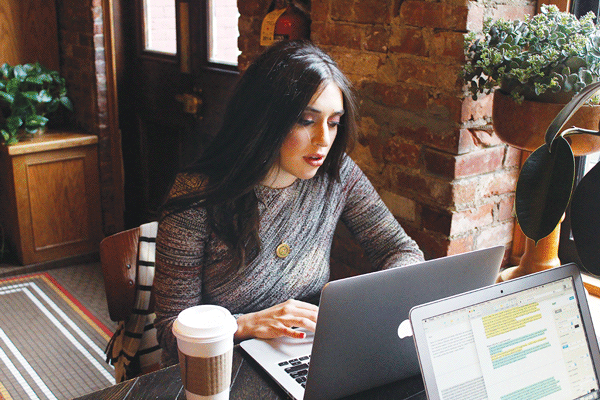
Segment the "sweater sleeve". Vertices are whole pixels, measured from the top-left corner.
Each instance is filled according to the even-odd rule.
[[[382,200],[368,179],[360,169],[350,158],[346,157],[342,173],[342,177],[346,199],[341,219],[361,245],[376,270],[412,264],[423,261],[424,257],[416,242],[406,234],[404,230]]]
[[[156,265],[153,289],[155,300],[155,311],[156,315],[155,324],[159,344],[163,349],[162,362],[163,366],[178,363],[177,343],[172,331],[172,325],[180,311],[186,308],[200,304],[202,300],[202,273],[204,258],[204,252],[207,235],[206,210],[202,208],[196,208],[165,216],[159,224],[156,242]]]

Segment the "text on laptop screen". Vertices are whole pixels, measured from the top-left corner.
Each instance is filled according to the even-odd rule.
[[[560,280],[448,313],[425,319],[422,323],[430,351],[440,398],[445,400],[466,399],[514,400],[551,399],[598,399],[598,385],[571,277]]]

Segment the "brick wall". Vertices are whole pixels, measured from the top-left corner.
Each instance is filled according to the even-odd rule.
[[[57,6],[61,71],[66,80],[69,96],[74,103],[77,129],[97,135],[99,139],[98,144],[103,230],[106,235],[114,233],[122,229],[122,216],[116,215],[119,209],[115,204],[117,188],[113,185],[110,132],[107,125],[107,102],[103,26],[103,14],[100,0],[57,0]]]
[[[498,244],[510,245],[512,240],[514,189],[518,174],[519,152],[504,145],[493,134],[490,124],[491,97],[475,102],[468,98],[463,100],[463,88],[459,73],[463,63],[463,33],[481,30],[484,16],[517,18],[526,13],[533,13],[535,4],[527,1],[504,2],[395,0],[321,0],[311,2],[311,39],[330,53],[354,83],[360,100],[360,143],[351,155],[370,178],[388,206],[407,231],[419,244],[429,258],[453,254]],[[261,20],[270,2],[265,0],[261,2],[238,1],[240,12],[240,65],[242,69],[261,51],[258,41]],[[335,260],[352,268],[360,268],[363,261],[357,249],[346,240],[346,232],[340,231],[333,253]]]
[[[490,128],[491,99],[464,100],[459,73],[463,61],[462,40],[464,32],[481,29],[483,18],[489,16],[519,17],[534,10],[534,3],[526,0],[493,0],[485,2],[458,0],[433,1],[419,0],[321,0],[313,2],[311,10],[311,38],[331,54],[354,83],[360,99],[360,141],[352,155],[374,184],[393,213],[430,258],[498,244],[510,245],[514,222],[512,211],[519,154],[498,141]],[[106,116],[106,86],[100,0],[58,0],[61,69],[67,80],[69,92],[76,106],[76,120],[81,129],[98,135],[104,232],[112,234],[118,225],[114,212],[115,188],[111,177],[112,163]],[[261,50],[259,43],[260,26],[271,0],[238,0],[240,39],[240,69],[244,69]],[[360,252],[346,240],[337,240],[333,253],[337,261],[352,268],[362,266]],[[347,232],[339,231],[339,237],[345,238]]]

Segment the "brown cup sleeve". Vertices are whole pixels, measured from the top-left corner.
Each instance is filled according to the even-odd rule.
[[[229,387],[231,382],[231,374],[233,349],[223,354],[209,358],[193,357],[185,354],[179,351],[179,357],[182,380],[185,389],[192,393],[204,396],[210,396],[221,392]]]

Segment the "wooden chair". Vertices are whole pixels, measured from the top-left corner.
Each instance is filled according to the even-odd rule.
[[[110,318],[119,325],[107,349],[107,358],[115,367],[115,374],[118,382],[158,369],[158,363],[160,352],[153,327],[154,313],[154,300],[149,290],[152,284],[154,265],[154,241],[157,223],[153,222],[109,236],[100,243],[100,257]],[[139,254],[142,248],[144,255]]]
[[[135,286],[137,271],[137,266],[138,244],[140,232],[140,228],[139,227],[121,232],[108,237],[103,240],[100,245],[100,257],[105,286],[108,308],[111,320],[117,322],[125,320],[130,316],[133,309],[135,298]]]

